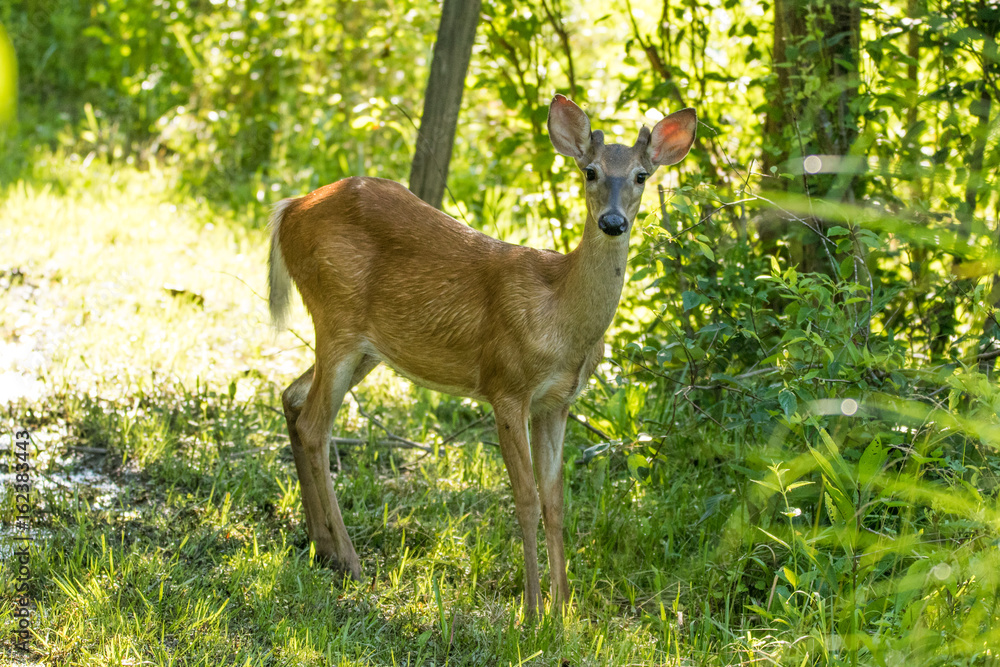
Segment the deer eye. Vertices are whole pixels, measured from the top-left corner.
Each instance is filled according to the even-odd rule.
[[[645,182],[649,175],[646,173],[640,173],[636,175],[636,183],[641,185]]]
[[[587,181],[593,181],[597,180],[597,173],[595,169],[591,167],[587,167],[584,171],[586,176]]]

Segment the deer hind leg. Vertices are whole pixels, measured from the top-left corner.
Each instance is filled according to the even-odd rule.
[[[351,379],[350,386],[352,388],[358,384],[373,370],[381,363],[380,359],[374,356],[366,354],[355,369]]]
[[[551,583],[551,593],[553,609],[560,608],[570,600],[563,540],[563,515],[564,507],[562,455],[564,435],[569,406],[534,415],[531,422],[531,438],[532,458],[544,525]]]
[[[380,363],[376,358],[356,352],[335,354],[321,354],[318,349],[317,363],[288,387],[283,394],[283,404],[301,490],[309,539],[315,544],[317,556],[337,567],[350,572],[355,579],[361,579],[360,563],[344,524],[330,474],[329,439],[334,421],[347,391]]]
[[[526,615],[535,616],[541,595],[539,580],[537,546],[537,534],[540,515],[539,499],[533,476],[527,429],[527,406],[517,402],[498,402],[493,405],[496,418],[501,453],[510,478],[518,521],[522,531],[525,573],[525,591],[524,604]]]
[[[321,543],[326,548],[332,547],[332,536],[327,532],[321,519],[319,495],[319,491],[309,471],[308,460],[296,427],[297,421],[301,412],[313,380],[314,366],[310,368],[282,392],[282,403],[298,477],[305,515],[308,535],[311,542],[316,543],[319,550]]]

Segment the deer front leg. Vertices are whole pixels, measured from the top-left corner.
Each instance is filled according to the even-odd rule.
[[[562,607],[570,601],[563,538],[563,515],[564,507],[562,454],[565,428],[568,415],[568,406],[549,412],[533,415],[531,425],[531,448],[537,487],[541,502],[541,509],[545,533],[551,582],[550,587],[553,611]]]
[[[527,429],[528,406],[519,401],[493,403],[502,456],[510,478],[518,521],[522,531],[524,554],[525,584],[524,605],[526,616],[533,617],[536,613],[541,595],[540,591],[537,550],[537,533],[540,516],[539,500],[533,476]]]

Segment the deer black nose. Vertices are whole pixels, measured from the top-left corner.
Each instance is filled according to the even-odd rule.
[[[599,228],[606,234],[610,236],[618,236],[627,231],[628,223],[624,216],[614,212],[601,215],[598,221]]]

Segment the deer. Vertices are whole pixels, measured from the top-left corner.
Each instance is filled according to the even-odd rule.
[[[556,94],[550,104],[546,128],[556,152],[575,161],[583,174],[587,215],[579,245],[567,254],[510,244],[484,234],[425,203],[397,182],[373,177],[347,177],[302,196],[275,203],[270,216],[269,307],[275,328],[283,328],[289,309],[292,284],[296,286],[315,328],[315,363],[282,392],[282,404],[301,493],[307,532],[318,559],[360,581],[362,568],[342,517],[331,474],[329,442],[335,420],[347,393],[382,362],[421,386],[491,404],[523,542],[525,583],[523,601],[526,616],[534,617],[541,601],[537,545],[539,521],[543,521],[549,568],[551,609],[562,609],[570,600],[563,536],[563,441],[570,407],[605,354],[604,338],[616,312],[624,285],[630,232],[639,209],[645,181],[658,167],[676,164],[687,155],[696,136],[697,116],[691,107],[664,116],[651,130],[643,125],[633,146],[605,143],[602,131],[592,131],[587,114],[569,98]]]

